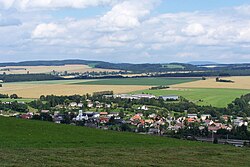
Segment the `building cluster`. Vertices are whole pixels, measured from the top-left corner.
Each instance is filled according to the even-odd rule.
[[[191,127],[194,125],[198,127],[200,131],[206,130],[211,133],[216,133],[220,130],[224,130],[231,131],[235,127],[248,126],[248,121],[250,121],[250,118],[236,117],[228,115],[223,115],[219,118],[215,118],[208,114],[189,114],[186,112],[180,116],[173,116],[173,113],[170,112],[164,115],[160,114],[158,110],[153,110],[152,107],[154,106],[142,105],[137,105],[133,109],[133,111],[127,112],[121,112],[122,108],[119,108],[113,111],[113,103],[102,102],[88,99],[88,100],[79,103],[75,102],[68,103],[68,113],[63,113],[58,111],[42,110],[38,113],[34,113],[30,112],[22,114],[18,114],[12,115],[24,119],[28,119],[39,118],[43,120],[49,119],[49,120],[59,124],[67,122],[67,123],[72,124],[86,126],[96,128],[108,129],[115,125],[128,125],[129,127],[133,127],[133,132],[143,133],[163,135],[170,131],[176,133],[183,129]],[[110,97],[114,98],[129,99],[138,99],[145,98],[149,99],[156,98],[161,98],[164,100],[177,100],[180,98],[175,95],[169,95],[157,97],[153,95],[143,94],[137,94],[133,95],[125,94],[118,95],[105,95],[106,98]],[[0,115],[4,114],[0,110]]]

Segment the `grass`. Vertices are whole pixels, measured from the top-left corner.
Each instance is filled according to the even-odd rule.
[[[108,79],[96,80],[85,82],[80,82],[75,84],[92,85],[146,85],[150,86],[165,85],[171,85],[183,83],[196,81],[200,79],[197,78],[127,78],[123,79]]]
[[[20,99],[16,99],[4,98],[0,98],[0,101],[3,102],[12,102],[16,101],[19,102],[23,102],[27,103],[32,101],[36,99],[31,99],[27,98],[29,99],[24,98]]]
[[[141,135],[130,133],[124,133],[91,129],[67,125],[59,125],[51,123],[36,121],[19,120],[12,118],[4,118],[0,117],[0,166],[89,166],[226,166],[248,166],[250,163],[250,150],[245,148],[236,148],[232,146],[216,145],[206,143],[194,142],[155,136]]]
[[[248,93],[250,93],[250,90],[232,89],[222,89],[202,88],[191,88],[193,89],[186,88],[188,89],[170,90],[167,89],[163,90],[152,90],[138,91],[135,93],[140,93],[142,92],[157,95],[157,96],[164,95],[177,95],[182,96],[187,99],[197,104],[198,105],[211,105],[217,107],[225,107],[230,103],[236,98]]]

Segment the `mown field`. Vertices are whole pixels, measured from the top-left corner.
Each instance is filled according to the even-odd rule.
[[[234,83],[220,82],[216,82],[216,78],[215,77],[209,78],[206,79],[208,80],[201,80],[193,82],[183,83],[174,85],[173,87],[178,88],[217,88],[224,89],[222,88],[237,89],[249,89],[250,91],[250,76],[236,76],[232,77],[224,77],[219,79],[221,79],[234,81]]]
[[[6,73],[7,74],[27,74],[28,72],[31,74],[50,73],[54,71],[59,72],[63,72],[67,71],[69,73],[81,72],[79,73],[87,72],[102,72],[106,71],[110,72],[114,71],[118,71],[120,70],[116,70],[106,69],[96,68],[86,65],[62,65],[60,66],[12,66],[0,67],[0,74]]]
[[[184,89],[178,88],[180,89],[175,89],[155,90],[150,90],[138,91],[134,93],[143,93],[141,92],[157,95],[157,96],[164,95],[178,95],[183,97],[197,104],[198,105],[211,105],[217,107],[225,107],[230,103],[236,98],[246,94],[250,93],[250,90],[240,89],[222,89],[202,88],[188,88]]]
[[[67,125],[59,125],[51,123],[37,121],[19,120],[12,118],[6,118],[0,117],[0,166],[33,166],[31,167],[42,166],[130,166],[196,166],[249,166],[250,162],[250,149],[244,148],[236,148],[232,146],[216,145],[212,144],[188,141],[155,136],[141,135],[130,133],[115,132],[92,129]]]
[[[148,89],[152,86],[157,85],[169,85],[187,82],[195,81],[198,79],[190,78],[144,78],[136,79],[130,78],[132,79],[121,79],[99,80],[68,80],[46,81],[25,82],[9,83],[4,83],[0,89],[0,93],[5,94],[16,94],[21,97],[26,98],[38,98],[42,95],[52,95],[50,94],[59,95],[69,95],[78,94],[82,95],[87,93],[92,94],[93,92],[108,91],[114,91],[115,94],[122,93],[126,93],[135,91]]]
[[[124,78],[120,79],[110,79],[96,80],[85,82],[79,82],[75,84],[90,85],[143,85],[152,86],[167,85],[171,85],[184,83],[191,82],[199,80],[199,78]]]

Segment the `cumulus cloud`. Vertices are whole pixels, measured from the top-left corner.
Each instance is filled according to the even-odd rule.
[[[4,7],[6,9],[11,8],[15,8],[20,10],[24,10],[43,9],[64,8],[68,7],[71,8],[85,8],[91,6],[107,5],[111,5],[116,3],[120,1],[118,0],[1,0],[0,2],[0,6]]]
[[[186,35],[191,36],[197,36],[201,35],[205,33],[205,29],[202,24],[197,23],[193,23],[191,24],[190,24],[186,27],[183,29],[182,28],[182,33],[183,31]]]
[[[13,17],[11,18],[20,18],[23,22],[19,27],[11,26],[9,28],[1,27],[0,35],[5,37],[0,46],[1,51],[10,54],[24,55],[28,54],[33,55],[49,55],[63,55],[59,58],[73,58],[72,56],[79,58],[98,59],[120,61],[145,61],[149,62],[188,61],[193,58],[200,60],[204,59],[218,61],[250,61],[249,53],[250,53],[250,19],[246,12],[241,13],[236,10],[236,8],[232,8],[232,12],[224,12],[224,10],[212,11],[201,11],[181,13],[172,13],[152,14],[155,6],[160,1],[152,0],[119,0],[115,1],[111,0],[74,1],[60,0],[61,4],[55,0],[45,0],[41,1],[35,0],[23,0],[18,3],[17,0],[12,2],[3,0],[5,7],[14,6],[19,6],[20,9],[51,8],[76,7],[93,6],[103,4],[112,4],[109,11],[100,16],[96,16],[79,19],[68,18],[60,19],[48,16],[34,18],[26,15],[32,15],[35,11],[24,12],[18,10],[18,14],[23,12],[25,16]],[[6,22],[2,20],[8,17],[0,17],[0,24]],[[12,48],[13,52],[8,52]],[[11,47],[7,46],[11,43]]]
[[[149,14],[153,7],[158,1],[152,0],[139,1],[137,0],[128,0],[130,1],[125,1],[114,6],[111,11],[110,11],[102,17],[100,19],[101,23],[100,28],[103,30],[108,30],[112,31],[132,28],[137,27],[140,25],[140,19]]]
[[[66,31],[65,28],[61,27],[56,24],[52,23],[48,23],[50,24],[41,24],[37,25],[33,32],[32,33],[32,37],[35,38],[49,38],[58,37],[58,35],[64,35],[62,34]]]

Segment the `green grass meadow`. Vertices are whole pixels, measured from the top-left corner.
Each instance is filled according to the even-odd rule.
[[[123,78],[119,79],[108,79],[96,80],[85,82],[79,82],[75,84],[92,85],[139,85],[152,86],[167,85],[171,85],[183,83],[196,81],[200,79],[198,78]]]
[[[0,101],[3,102],[12,102],[16,101],[19,102],[23,102],[27,103],[32,101],[36,99],[28,99],[24,98],[20,99],[16,99],[4,98],[0,98]]]
[[[225,107],[230,103],[236,98],[246,94],[250,93],[250,90],[232,89],[219,89],[203,88],[199,89],[193,88],[192,89],[186,88],[188,89],[172,90],[165,89],[163,90],[150,90],[138,91],[134,93],[143,93],[141,92],[157,95],[157,96],[164,95],[178,95],[183,97],[197,104],[198,105],[206,105],[204,106],[211,105],[217,107]]]
[[[60,125],[46,122],[23,120],[18,120],[14,118],[6,118],[0,117],[0,166],[33,166],[31,167],[49,166],[124,166],[183,166],[249,166],[250,162],[250,149],[244,148],[236,148],[232,146],[217,145],[205,143],[180,140],[176,139],[161,137],[119,132],[108,131],[92,129],[67,125]]]

